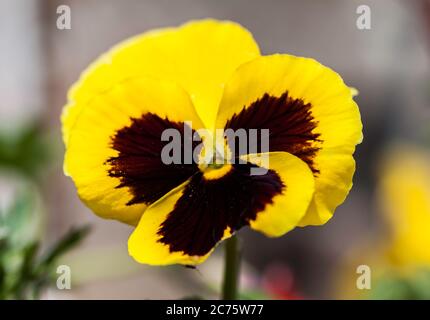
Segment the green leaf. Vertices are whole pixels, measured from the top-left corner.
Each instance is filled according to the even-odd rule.
[[[36,202],[37,198],[36,190],[31,187],[27,187],[19,193],[12,204],[0,217],[0,238],[7,237],[10,244],[13,247],[25,246],[26,243],[34,241],[37,236],[38,223],[40,218],[37,214]]]
[[[266,300],[271,299],[269,295],[264,292],[256,290],[244,290],[239,293],[239,298],[242,300]]]
[[[409,283],[404,279],[396,277],[387,277],[379,279],[373,286],[369,292],[369,294],[366,298],[374,300],[401,300],[414,299],[414,294],[412,289]]]
[[[90,230],[90,226],[84,226],[82,227],[76,228],[69,231],[63,238],[58,241],[54,247],[52,247],[41,261],[41,265],[44,267],[50,267],[54,261],[62,255],[74,247],[82,241],[86,237]]]
[[[0,239],[0,299],[2,299],[2,294],[4,286],[6,275],[6,271],[4,267],[3,260],[3,254],[7,249],[7,240],[5,239]]]
[[[50,284],[52,279],[51,274],[56,260],[79,244],[88,234],[90,230],[90,226],[85,226],[77,228],[71,230],[50,249],[35,267],[35,282],[33,286],[33,297],[38,298],[42,290]]]
[[[52,156],[51,148],[42,126],[41,123],[36,122],[26,127],[14,135],[0,136],[0,166],[15,170],[31,178],[37,178],[40,173],[42,168],[48,163]]]
[[[17,278],[14,286],[12,290],[15,294],[16,298],[23,299],[27,297],[29,288],[30,288],[32,283],[35,279],[35,275],[33,271],[38,250],[39,246],[38,242],[34,242],[26,246],[22,251],[23,258],[19,269],[17,272]]]
[[[414,277],[410,280],[411,286],[412,287],[416,297],[416,299],[426,300],[430,300],[430,270],[426,269],[420,269],[415,273]]]
[[[405,276],[397,275],[393,274],[387,275],[377,280],[366,298],[380,300],[426,300],[430,299],[430,269],[419,269],[414,271],[411,275]]]

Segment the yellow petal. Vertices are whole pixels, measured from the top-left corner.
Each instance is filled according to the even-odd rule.
[[[105,218],[114,219],[131,224],[136,224],[147,204],[140,200],[146,194],[135,194],[139,189],[140,179],[150,178],[145,189],[151,191],[151,188],[160,187],[152,198],[163,195],[187,179],[185,174],[176,185],[165,185],[174,181],[174,176],[165,177],[166,173],[161,164],[161,155],[157,152],[150,154],[145,150],[150,146],[160,143],[160,137],[151,131],[165,121],[180,122],[191,121],[194,129],[202,129],[203,125],[195,111],[187,93],[175,83],[167,81],[160,81],[149,78],[135,78],[119,83],[110,89],[93,97],[86,108],[82,110],[70,132],[70,140],[66,150],[64,167],[65,173],[73,179],[80,197],[85,204],[98,215]],[[128,186],[120,176],[128,172],[119,170],[119,174],[112,174],[112,165],[110,161],[121,154],[113,142],[117,134],[126,128],[133,133],[132,125],[138,120],[147,119],[148,115],[154,115],[148,118],[159,117],[156,123],[149,121],[142,124],[135,130],[146,130],[144,135],[137,131],[135,136],[128,137],[123,143],[125,148],[130,148],[129,157],[137,156],[130,170],[136,170],[149,171],[145,167],[147,159],[151,160],[150,177],[146,174],[130,177],[135,180],[137,185]],[[140,145],[143,138],[151,139]],[[159,171],[151,172],[154,166]],[[184,169],[178,169],[182,176]]]
[[[173,264],[194,265],[204,262],[212,251],[203,256],[191,256],[179,251],[171,252],[168,245],[164,244],[160,240],[162,236],[158,234],[161,225],[166,220],[168,215],[174,208],[176,203],[183,194],[187,182],[173,190],[167,194],[148,208],[143,215],[138,225],[130,237],[128,243],[129,254],[139,263],[153,265],[166,265]]]
[[[268,236],[274,237],[281,236],[296,227],[305,214],[313,195],[314,189],[314,179],[311,171],[305,163],[295,156],[285,152],[271,152],[264,154],[256,154],[243,156],[242,158],[261,167],[275,171],[279,176],[285,187],[282,194],[277,195],[272,199],[272,203],[268,204],[263,211],[258,213],[256,219],[250,222],[251,228],[261,232]]]
[[[203,173],[197,173],[181,186],[150,206],[144,213],[129,241],[129,252],[138,262],[152,265],[181,264],[195,265],[203,262],[219,242],[229,237],[235,232],[247,225],[270,236],[279,236],[294,228],[306,212],[314,190],[314,181],[312,173],[308,166],[298,158],[285,152],[248,155],[242,158],[246,163],[232,165],[228,172],[214,179],[209,178]]]
[[[153,77],[175,81],[181,85],[188,92],[197,111],[207,128],[213,128],[219,102],[225,82],[239,65],[259,55],[259,48],[248,31],[239,25],[232,22],[207,19],[187,23],[177,28],[168,28],[155,30],[136,36],[117,45],[94,62],[82,75],[80,79],[73,87],[69,93],[69,102],[63,113],[63,138],[67,145],[69,132],[81,110],[93,96],[108,89],[117,83],[132,76],[148,75]]]
[[[362,141],[362,126],[358,108],[353,100],[350,88],[346,86],[340,76],[335,72],[312,59],[285,55],[271,55],[257,58],[239,67],[225,87],[217,118],[216,127],[221,128],[229,125],[233,119],[246,119],[245,123],[264,123],[260,129],[270,128],[271,132],[270,140],[272,146],[276,146],[276,151],[285,151],[295,154],[312,167],[315,178],[315,193],[311,204],[300,225],[316,225],[325,223],[333,215],[335,208],[343,202],[352,185],[352,178],[355,168],[353,156],[356,144]],[[282,124],[279,119],[279,112],[273,112],[273,108],[279,105],[294,108],[285,110],[287,122]],[[283,131],[284,144],[271,142],[277,138],[274,131]],[[258,112],[244,112],[252,106],[261,108]],[[288,128],[298,122],[304,128]],[[297,138],[304,140],[296,145]],[[267,101],[271,105],[264,105]],[[270,151],[274,151],[271,146]]]

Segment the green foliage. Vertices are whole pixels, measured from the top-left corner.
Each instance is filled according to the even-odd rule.
[[[255,290],[245,290],[239,293],[239,299],[244,300],[268,300],[272,298],[272,297],[262,290],[258,290],[254,289]]]
[[[53,283],[55,275],[56,263],[61,256],[69,251],[82,241],[89,231],[87,226],[71,230],[54,245],[43,254],[40,253],[40,242],[38,238],[37,232],[29,232],[29,228],[34,220],[35,201],[34,196],[31,192],[25,192],[18,196],[16,200],[12,206],[4,212],[0,212],[0,299],[37,299],[43,290]]]
[[[388,275],[375,281],[375,284],[369,294],[366,298],[380,300],[426,300],[430,299],[430,269],[419,269],[407,276],[395,275]]]
[[[31,180],[36,181],[41,177],[54,154],[51,143],[39,123],[35,123],[12,135],[0,134],[0,169],[17,173],[20,178],[28,182],[25,191],[19,192],[12,205],[2,211],[0,205],[0,299],[37,299],[43,291],[55,281],[56,272],[56,265],[59,258],[80,243],[89,232],[89,227],[83,227],[71,230],[47,250],[41,250],[41,240],[40,227],[42,218],[37,184],[30,183]]]
[[[53,155],[47,136],[43,132],[42,126],[38,123],[35,123],[12,135],[0,135],[0,167],[14,170],[23,174],[24,175],[33,179],[37,178],[41,171],[49,162]]]

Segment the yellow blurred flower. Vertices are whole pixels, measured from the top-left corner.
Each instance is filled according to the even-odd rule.
[[[388,154],[382,166],[383,172],[380,183],[380,191],[381,208],[389,228],[388,242],[386,250],[387,258],[393,266],[405,268],[430,267],[430,154],[423,150],[409,146],[397,148]]]
[[[379,178],[377,193],[377,207],[382,219],[382,228],[376,235],[372,235],[363,243],[349,251],[346,260],[339,271],[337,293],[339,298],[355,298],[359,297],[381,299],[417,299],[430,297],[430,152],[411,145],[402,145],[393,148],[385,154],[378,168]],[[371,290],[359,290],[356,286],[356,280],[359,276],[355,269],[360,265],[366,265],[370,267],[371,273]]]

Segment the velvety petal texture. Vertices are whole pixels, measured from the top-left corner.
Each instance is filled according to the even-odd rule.
[[[137,223],[146,206],[186,180],[198,169],[192,164],[179,166],[175,165],[167,166],[161,161],[161,150],[163,146],[161,136],[164,129],[175,128],[182,129],[185,121],[190,121],[194,127],[189,129],[201,129],[203,125],[195,111],[188,94],[174,82],[157,80],[150,78],[134,78],[120,83],[93,98],[81,113],[75,124],[66,150],[64,167],[66,174],[73,178],[80,198],[89,208],[102,217],[119,220],[133,225]]]
[[[86,107],[90,99],[127,78],[139,76],[149,76],[160,79],[174,81],[184,88],[188,93],[200,117],[208,128],[213,128],[218,107],[224,84],[238,66],[247,61],[259,56],[259,49],[250,32],[234,22],[207,19],[198,21],[189,22],[177,28],[165,28],[151,31],[131,38],[117,45],[99,58],[82,74],[81,78],[72,88],[69,93],[69,104],[65,107],[62,117],[64,142],[68,143],[70,131],[82,109]]]
[[[355,91],[346,86],[338,74],[314,60],[281,54],[261,57],[257,45],[248,31],[236,23],[206,19],[185,24],[177,28],[158,29],[132,38],[116,46],[93,63],[69,92],[69,100],[62,115],[63,137],[66,148],[64,167],[65,173],[72,178],[82,201],[99,216],[124,222],[136,227],[129,238],[129,253],[137,262],[155,265],[181,264],[194,265],[203,262],[220,242],[246,226],[272,237],[280,236],[299,226],[325,224],[350,191],[355,165],[353,154],[356,146],[362,139],[362,126],[358,108],[352,98]],[[179,162],[166,163],[162,156],[169,141],[164,136],[170,129],[180,134],[175,144],[182,151]],[[221,142],[216,141],[218,130],[241,132],[250,138],[255,130],[268,132],[266,146],[263,134],[236,144],[237,136],[221,136]],[[196,156],[189,161],[185,160],[190,149]]]
[[[351,90],[344,83],[338,74],[312,59],[279,54],[260,57],[239,67],[226,85],[217,118],[217,127],[250,128],[268,128],[270,132],[270,151],[285,151],[297,156],[308,164],[314,173],[315,181],[315,193],[307,213],[300,223],[301,226],[322,224],[331,218],[336,207],[343,202],[352,185],[352,177],[355,170],[353,155],[356,145],[362,141],[362,127],[359,110],[352,98]]]
[[[233,165],[230,171],[218,179],[207,179],[201,174],[196,174],[188,181],[149,207],[145,212],[129,241],[129,252],[138,262],[150,264],[166,264],[179,263],[192,265],[202,262],[219,242],[243,227],[249,225],[254,229],[260,231],[269,236],[280,236],[293,229],[304,215],[314,192],[314,181],[311,170],[305,163],[293,155],[283,152],[274,152],[265,155],[257,154],[244,157],[248,163],[240,165]],[[251,168],[266,167],[267,172],[260,175],[251,175]],[[261,163],[268,159],[267,166]]]

